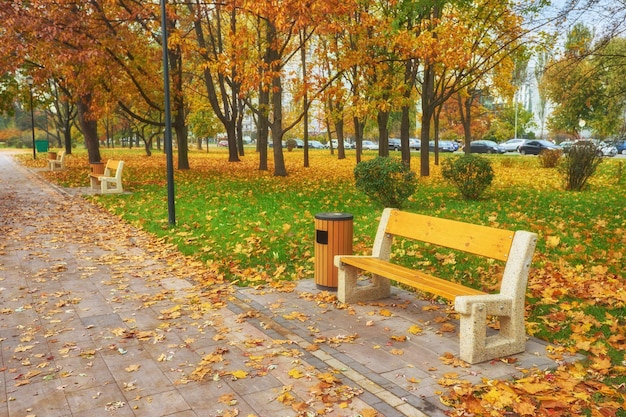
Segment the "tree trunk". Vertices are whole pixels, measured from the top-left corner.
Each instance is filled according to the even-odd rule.
[[[335,124],[335,128],[337,137],[337,141],[338,159],[344,159],[346,158],[345,154],[344,137],[344,128],[343,119],[339,120],[336,120],[334,124]]]
[[[269,106],[269,92],[264,90],[260,84],[259,89],[259,109],[263,114],[258,118],[257,135],[257,145],[259,152],[259,171],[268,171],[268,140],[269,134],[268,115],[266,110]]]
[[[457,96],[457,101],[459,108],[461,122],[464,130],[464,154],[470,154],[471,132],[471,116],[472,94],[467,98],[464,101],[460,92]]]
[[[308,134],[309,126],[308,112],[309,102],[307,89],[305,89],[303,99],[303,126],[304,156],[303,164],[306,169],[310,166],[309,161],[309,151],[308,142],[309,138]],[[303,81],[306,85],[307,79],[307,55],[305,38],[304,29],[300,33],[300,45],[302,68],[302,73]]]
[[[174,50],[169,48],[171,70],[173,75],[174,97],[173,103],[174,105],[174,128],[176,132],[176,139],[178,147],[178,170],[185,170],[190,169],[188,154],[188,128],[186,122],[186,109],[183,90],[183,77],[182,56],[179,47]]]
[[[433,113],[434,89],[434,70],[430,64],[425,64],[423,84],[422,85],[422,119],[420,141],[421,141],[420,148],[420,176],[430,176],[429,154],[430,127]]]
[[[271,90],[271,97],[273,118],[270,124],[272,135],[274,163],[274,176],[287,176],[287,174],[282,147],[282,139],[283,135],[282,126],[282,82],[280,72],[272,77]],[[269,55],[270,71],[278,71],[276,67],[280,57],[275,47],[277,40],[276,28],[273,23],[267,22],[267,39],[269,47]]]
[[[364,123],[361,123],[361,122],[358,117],[354,116],[353,119],[354,129],[355,133],[355,137],[357,144],[357,163],[361,161],[362,145],[363,137]]]
[[[79,123],[84,136],[86,148],[87,147],[89,163],[97,163],[101,162],[101,156],[99,150],[99,143],[97,131],[97,121],[92,119],[89,113],[89,109],[91,101],[91,95],[87,94],[78,102],[78,113]]]
[[[387,111],[378,111],[377,117],[379,136],[379,155],[385,157],[389,156],[388,128],[389,112]]]
[[[403,105],[401,111],[401,134],[402,152],[402,160],[406,165],[410,167],[411,159],[411,151],[409,137],[410,139],[410,109],[408,105]]]

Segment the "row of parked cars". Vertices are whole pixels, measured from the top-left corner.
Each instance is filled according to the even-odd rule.
[[[501,154],[508,152],[518,152],[523,155],[537,155],[547,149],[557,149],[566,152],[572,147],[579,143],[591,143],[597,148],[598,156],[613,156],[620,154],[626,155],[626,140],[621,140],[613,144],[606,143],[602,141],[594,140],[566,141],[558,145],[548,140],[536,139],[531,140],[518,138],[514,138],[501,143],[489,140],[477,140],[470,143],[470,153]],[[454,141],[439,140],[438,145],[439,152],[456,152],[459,148],[459,144]],[[401,139],[391,138],[388,141],[389,150],[397,151],[401,150]],[[362,150],[379,150],[379,144],[365,139],[362,143]],[[326,149],[331,146],[327,143],[323,143],[312,139],[308,143],[311,149]],[[409,143],[410,149],[418,151],[422,147],[419,139],[410,138]],[[355,144],[344,141],[344,149],[355,149]],[[304,148],[304,142],[299,139],[295,139],[298,148]],[[435,151],[435,143],[429,142],[429,151]],[[338,145],[337,140],[333,139],[332,147],[337,149]],[[225,142],[223,146],[228,146]]]

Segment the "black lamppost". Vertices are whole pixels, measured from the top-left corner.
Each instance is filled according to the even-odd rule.
[[[33,99],[32,86],[34,81],[32,75],[31,77],[30,75],[26,77],[26,81],[29,86],[30,98],[31,123],[32,137],[33,157],[34,161],[36,158],[35,135],[34,114],[33,103]]]

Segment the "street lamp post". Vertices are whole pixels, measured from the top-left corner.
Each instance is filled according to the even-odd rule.
[[[34,161],[36,158],[35,135],[34,114],[33,103],[33,99],[32,86],[34,81],[32,75],[31,77],[30,75],[26,77],[26,81],[29,86],[30,98],[31,123],[32,137],[33,157]]]

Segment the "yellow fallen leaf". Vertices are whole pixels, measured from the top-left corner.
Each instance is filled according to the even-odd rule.
[[[560,243],[560,237],[556,236],[548,236],[546,239],[546,246],[549,248],[556,248]]]
[[[296,368],[289,370],[287,374],[293,378],[298,379],[304,377],[305,375],[302,371]]]
[[[125,369],[126,372],[131,372],[138,371],[140,369],[141,365],[137,364],[132,364],[134,365],[130,365],[127,367]]]
[[[235,378],[238,379],[243,379],[247,377],[248,373],[246,371],[240,370],[236,370],[238,371],[234,371],[230,374]]]
[[[418,326],[416,325],[412,325],[408,330],[408,332],[415,335],[416,334],[422,333],[423,330]]]

